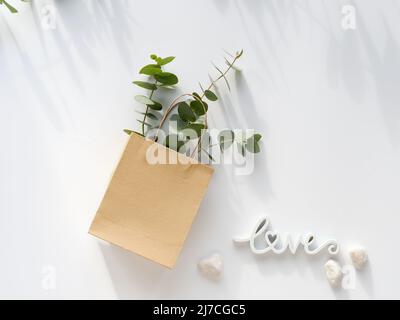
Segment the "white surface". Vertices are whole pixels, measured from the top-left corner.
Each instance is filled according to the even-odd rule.
[[[400,1],[350,1],[357,7],[357,30],[345,30],[341,28],[342,6],[349,1],[230,1],[226,0],[202,1],[61,1],[54,1],[58,13],[55,30],[43,30],[40,24],[40,7],[52,1],[33,1],[33,5],[18,3],[20,14],[12,15],[0,8],[0,143],[2,151],[0,162],[0,298],[208,298],[400,298],[400,253],[397,241],[400,218],[400,37]],[[234,51],[241,48],[245,51],[241,64],[243,76],[230,78],[233,86],[231,95],[221,84],[222,101],[212,106],[211,125],[215,127],[254,128],[264,134],[263,152],[258,156],[254,175],[242,177],[233,175],[231,167],[218,167],[175,270],[171,271],[89,236],[87,231],[126,139],[122,129],[135,126],[135,96],[141,90],[131,84],[150,53],[178,56],[170,68],[180,76],[182,90],[196,90],[198,81],[206,82],[211,60],[221,63],[222,49]],[[311,257],[303,255],[255,257],[250,250],[232,245],[232,237],[248,231],[262,214],[269,214],[275,230],[301,233],[314,231],[319,238],[336,237],[344,248],[359,243],[367,248],[370,259],[367,269],[357,273],[356,290],[332,290],[325,278],[323,266],[327,256]],[[208,281],[196,268],[197,260],[215,251],[220,252],[224,260],[224,272],[219,282]],[[47,276],[54,271],[56,287],[49,285]]]

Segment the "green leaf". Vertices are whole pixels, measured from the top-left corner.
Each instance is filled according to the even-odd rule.
[[[171,56],[164,58],[160,59],[157,61],[159,66],[165,65],[171,62],[176,58],[172,56]]]
[[[254,134],[254,138],[256,142],[257,140],[257,142],[261,140],[262,136],[263,135],[256,133],[258,134]]]
[[[158,88],[162,88],[170,90],[172,90],[176,89],[176,86],[166,85],[158,85]]]
[[[144,137],[144,135],[138,132],[132,130],[126,129],[122,130],[129,135],[131,135],[133,133],[137,134],[143,137]]]
[[[257,141],[256,142],[255,135],[253,135],[253,136],[247,139],[246,144],[246,148],[249,152],[254,153],[258,153],[260,152],[260,148]]]
[[[147,105],[151,106],[149,105],[153,105],[156,103],[147,97],[142,95],[136,95],[135,98],[136,101],[143,104]]]
[[[205,90],[205,95],[210,101],[214,101],[218,100],[218,97],[210,90]]]
[[[18,11],[5,0],[1,0],[3,1],[0,3],[4,3],[4,5],[8,8],[11,13],[17,13]]]
[[[151,64],[144,66],[139,72],[140,74],[151,75],[161,74],[162,72],[161,67],[157,65],[153,64]]]
[[[192,95],[199,100],[201,100],[201,96],[196,92],[193,92]]]
[[[150,119],[154,120],[158,120],[159,119],[158,116],[157,116],[154,114],[150,112],[148,112],[146,117],[148,117]]]
[[[147,117],[150,119],[155,120],[159,120],[161,117],[160,113],[156,112],[152,113],[153,112],[147,112],[147,114],[146,118]],[[146,116],[146,113],[144,112],[137,112],[140,114],[144,116],[145,114]]]
[[[176,75],[168,72],[160,72],[162,73],[154,74],[155,79],[159,82],[165,85],[174,85],[178,83],[178,79]]]
[[[218,136],[218,143],[219,141],[221,151],[223,151],[227,149],[233,144],[234,138],[234,132],[231,130],[224,130],[220,132]]]
[[[178,113],[181,119],[184,121],[188,122],[188,121],[192,122],[196,120],[196,116],[193,111],[186,102],[180,102],[178,108]]]
[[[147,105],[150,109],[155,110],[162,110],[162,106],[159,102],[153,101],[152,100],[153,104],[151,105]]]
[[[138,120],[137,121],[141,124],[143,124],[151,128],[153,127],[153,125],[147,122],[145,122],[141,120],[136,119]]]
[[[204,124],[198,123],[191,123],[186,126],[186,129],[191,129],[195,131],[198,137],[201,135],[201,130],[205,128]]]
[[[188,123],[182,120],[178,114],[173,114],[169,119],[169,123],[174,123],[175,127],[174,125],[175,130],[180,131],[186,128],[188,124]]]
[[[157,86],[153,83],[151,83],[143,81],[133,81],[133,83],[140,87],[150,90],[156,90],[157,88]]]
[[[133,133],[134,131],[127,129],[122,130],[129,135]]]
[[[199,116],[204,115],[208,110],[208,104],[203,101],[194,100],[190,102],[190,106],[195,113]]]

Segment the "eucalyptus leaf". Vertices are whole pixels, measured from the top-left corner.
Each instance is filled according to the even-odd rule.
[[[153,104],[151,105],[146,105],[153,110],[159,111],[157,110],[162,110],[162,105],[158,102],[152,100]]]
[[[208,104],[203,101],[194,100],[190,102],[190,106],[195,113],[199,116],[204,115],[208,110]]]
[[[171,62],[176,58],[172,56],[170,56],[165,58],[159,58],[161,59],[157,60],[158,65],[163,66],[161,65],[165,65]]]
[[[178,114],[175,114],[171,115],[169,122],[174,124],[174,126],[175,130],[179,131],[183,130],[187,127],[188,123],[182,120]]]
[[[133,83],[140,87],[150,90],[157,90],[157,88],[156,84],[143,81],[133,81]]]
[[[158,88],[169,89],[167,90],[172,90],[176,89],[176,86],[172,85],[164,85],[160,84],[162,85],[158,85]]]
[[[133,133],[134,131],[127,129],[122,130],[129,135]]]
[[[143,137],[144,137],[144,135],[138,132],[128,129],[124,129],[123,131],[129,135],[131,135],[133,133],[137,134]]]
[[[178,106],[178,113],[180,117],[183,121],[190,122],[192,122],[196,120],[196,116],[195,114],[189,105],[185,102],[181,102]]]
[[[205,90],[205,92],[204,93],[208,100],[209,99],[210,101],[214,101],[218,100],[218,98],[215,94],[215,93],[210,90]]]
[[[196,92],[193,92],[192,95],[199,100],[202,100],[200,95]]]
[[[174,85],[178,83],[178,79],[176,75],[172,73],[166,72],[160,72],[162,73],[154,74],[155,79],[159,82],[165,85]]]
[[[149,112],[145,113],[144,112],[140,112],[140,114],[145,115],[146,115],[147,118],[154,120],[159,120],[159,116],[154,114],[154,113]]]
[[[2,0],[0,3],[0,4],[4,4],[9,10],[12,13],[16,13],[18,12],[17,9],[16,9],[5,0]]]
[[[200,137],[201,133],[201,130],[205,128],[204,124],[198,123],[191,123],[186,126],[186,129],[190,129],[195,131],[198,137]]]
[[[147,116],[151,119],[157,120],[161,119],[162,115],[160,112],[156,111],[151,111],[153,112],[148,111],[147,114]],[[135,111],[138,113],[144,116],[146,113],[147,112]]]
[[[147,97],[143,95],[137,95],[136,97],[135,95],[135,100],[140,103],[147,105],[153,105],[156,103]]]
[[[151,75],[161,74],[162,72],[161,67],[158,65],[154,64],[150,64],[145,66],[139,71],[140,74]]]
[[[227,149],[233,144],[234,138],[234,132],[231,130],[224,130],[220,132],[218,136],[218,140],[220,147],[221,151],[223,151]]]
[[[246,144],[246,148],[249,152],[254,153],[258,153],[260,152],[260,148],[258,144],[258,141],[256,141],[255,136],[254,134],[253,136],[247,139]]]
[[[151,128],[153,127],[153,125],[147,122],[145,122],[141,120],[136,119],[138,120],[137,121],[141,124],[143,124]]]

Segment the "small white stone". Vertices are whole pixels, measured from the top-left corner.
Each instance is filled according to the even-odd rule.
[[[339,263],[334,260],[331,259],[326,262],[325,266],[324,266],[327,278],[329,282],[332,287],[337,287],[339,286],[341,282],[342,276],[341,265],[340,267]]]
[[[223,264],[221,256],[219,254],[215,253],[210,256],[203,259],[198,262],[198,268],[202,274],[209,278],[214,279],[218,279],[222,271]]]
[[[368,260],[368,255],[365,249],[361,247],[356,247],[349,250],[349,254],[353,264],[356,269],[360,269],[365,265]]]

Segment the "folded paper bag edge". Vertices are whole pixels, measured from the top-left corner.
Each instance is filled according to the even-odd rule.
[[[122,228],[121,226],[110,221],[103,217],[99,217],[93,221],[88,232],[91,235],[97,238],[116,246],[131,253],[133,253],[151,262],[156,262],[162,266],[172,270],[176,263],[179,254],[173,259],[169,262],[156,261],[149,257],[138,252],[119,242],[112,242],[101,232],[101,228],[98,224],[107,221],[107,222],[108,226],[112,225],[116,228]]]
[[[151,145],[154,141],[148,140],[137,134],[132,134],[129,139],[114,170],[99,207],[90,227],[88,233],[92,235],[129,251],[137,254],[151,261],[156,262],[165,267],[172,269],[176,263],[198,211],[202,201],[207,191],[208,186],[213,174],[214,170],[211,166],[197,162],[197,161],[157,143],[161,147],[166,149],[170,152],[175,152],[178,157],[185,157],[188,162],[187,169],[197,167],[195,174],[193,177],[194,184],[199,178],[199,187],[193,196],[193,201],[187,209],[189,214],[184,213],[184,217],[182,217],[182,211],[179,219],[184,219],[184,227],[177,238],[176,245],[151,237],[151,229],[148,239],[147,244],[141,245],[145,240],[148,229],[141,232],[137,232],[136,225],[121,225],[118,220],[114,221],[112,216],[107,217],[107,212],[115,212],[111,215],[116,215],[114,207],[102,212],[102,206],[106,196],[110,197],[109,190],[114,176],[118,176],[118,170],[123,170],[120,168],[126,166],[127,162],[139,160],[136,156],[132,159],[132,150],[143,153],[147,146]],[[179,163],[178,172],[183,167],[186,172],[185,165]]]

